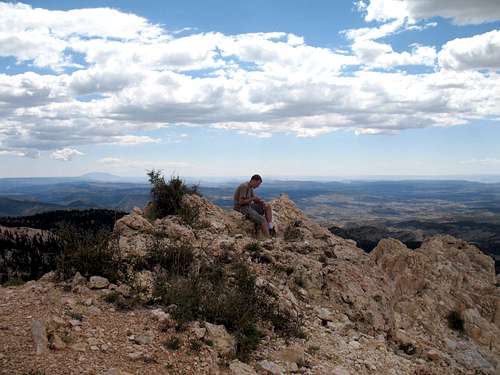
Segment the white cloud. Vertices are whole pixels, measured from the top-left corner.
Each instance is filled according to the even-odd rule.
[[[498,0],[368,0],[368,1],[358,1],[358,9],[366,13],[365,18],[366,21],[385,21],[393,19],[409,18],[411,20],[428,19],[437,16],[450,19],[457,24],[477,24],[500,20],[500,8]]]
[[[116,143],[126,145],[134,145],[148,143],[156,143],[160,142],[160,139],[147,136],[145,136],[124,135],[124,136],[115,136],[112,143]]]
[[[459,38],[447,42],[439,53],[439,62],[440,66],[446,69],[460,70],[471,69],[500,69],[500,30],[492,30],[492,31],[466,38]]]
[[[341,129],[364,134],[393,134],[404,129],[465,124],[474,119],[500,117],[500,77],[496,72],[482,73],[473,69],[488,67],[498,68],[498,30],[472,38],[451,41],[437,54],[435,47],[414,45],[407,51],[395,51],[389,43],[380,39],[408,29],[428,26],[388,16],[383,18],[385,2],[379,2],[378,10],[371,10],[373,19],[389,19],[386,24],[344,32],[353,46],[348,52],[308,45],[301,36],[287,33],[257,33],[226,35],[215,32],[176,36],[140,17],[107,8],[76,11],[50,11],[17,4],[0,4],[0,39],[32,32],[49,39],[21,50],[0,44],[0,52],[37,65],[61,69],[78,61],[82,66],[76,69],[42,74],[31,72],[9,75],[0,73],[0,154],[35,155],[40,150],[48,151],[72,149],[81,145],[113,143],[123,145],[178,141],[184,137],[164,136],[160,139],[146,135],[146,131],[179,125],[217,128],[263,138],[279,133],[291,134],[298,137],[315,137]],[[410,74],[393,68],[408,65],[435,67],[436,54],[443,69],[429,73]],[[104,16],[112,18],[113,22],[102,22]]]
[[[75,41],[84,38],[116,38],[128,41],[140,40],[147,41],[153,38],[159,38],[162,34],[162,29],[143,18],[108,8],[93,8],[64,11],[54,11],[38,8],[19,3],[0,3],[0,56],[14,56],[19,62],[28,61],[33,61],[34,65],[41,67],[48,67],[58,70],[66,66],[76,66],[67,50],[72,48]]]
[[[55,151],[51,154],[51,158],[62,161],[69,161],[73,159],[77,156],[85,155],[83,153],[75,149],[69,148],[64,148]]]
[[[433,47],[421,46],[417,46],[410,52],[405,51],[400,53],[393,51],[392,47],[388,44],[379,43],[371,40],[361,40],[354,43],[352,47],[353,52],[359,59],[361,63],[374,67],[380,67],[387,68],[405,65],[417,65],[434,66],[437,53]]]
[[[26,154],[24,152],[20,151],[15,150],[17,151],[11,150],[13,151],[7,150],[0,150],[0,156],[26,156]]]
[[[472,165],[485,166],[496,166],[500,165],[500,159],[492,158],[476,158],[467,160],[459,162],[462,164]]]

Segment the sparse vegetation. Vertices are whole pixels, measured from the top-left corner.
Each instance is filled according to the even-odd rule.
[[[111,282],[115,282],[123,277],[124,273],[125,265],[120,258],[118,247],[115,240],[109,232],[103,230],[95,232],[91,231],[87,231],[68,226],[63,226],[58,230],[57,235],[62,245],[62,251],[57,260],[56,272],[60,278],[67,279],[73,276],[77,271],[86,277],[97,275],[108,278]]]
[[[146,260],[146,268],[151,270],[158,266],[170,274],[181,275],[185,275],[189,272],[194,259],[193,249],[187,244],[177,244],[173,245],[164,241],[160,238],[156,238],[150,246],[150,250]]]
[[[249,243],[245,246],[245,250],[251,253],[259,252],[261,249],[261,247],[259,243],[257,242],[253,242]]]
[[[182,213],[188,221],[194,222],[196,213],[192,210],[189,210],[182,205],[182,199],[185,194],[199,194],[197,185],[189,187],[179,176],[171,177],[168,183],[166,181],[160,170],[155,170],[153,169],[147,173],[151,186],[152,210],[151,214],[153,219],[158,218],[162,218],[168,215],[176,215]]]
[[[263,292],[256,288],[254,275],[248,267],[242,263],[231,264],[226,267],[220,263],[215,262],[211,264],[202,264],[197,272],[181,274],[165,270],[159,273],[156,282],[155,294],[166,306],[175,304],[176,308],[171,314],[181,325],[185,322],[196,320],[203,320],[216,324],[223,324],[237,339],[237,356],[244,361],[257,346],[262,337],[256,325],[259,320],[271,321],[277,331],[282,333],[286,336],[300,334],[299,322],[285,313],[279,312],[277,305],[270,300]]]
[[[45,372],[40,370],[35,370],[37,371],[30,370],[32,371],[24,372],[20,375],[45,375]]]
[[[53,236],[49,236],[38,233],[23,233],[9,230],[9,228],[0,229],[0,283],[10,282],[14,285],[22,281],[26,281],[38,278],[55,268],[55,260],[57,256],[61,251],[61,247],[57,239]]]
[[[9,279],[2,284],[3,287],[15,286],[19,286],[24,284],[25,282],[24,280],[18,277],[13,277]]]
[[[461,313],[457,310],[453,310],[447,315],[447,319],[449,328],[454,330],[456,331],[463,332],[464,330],[464,320]]]
[[[83,320],[83,316],[82,314],[78,312],[72,312],[74,311],[68,313],[68,315],[69,315],[71,319],[82,321]]]
[[[114,304],[120,310],[131,310],[139,304],[140,302],[139,298],[134,294],[130,296],[126,297],[117,292],[118,291],[113,291],[103,296],[103,300],[108,303]]]
[[[163,346],[168,349],[173,351],[177,350],[181,347],[182,343],[180,339],[176,336],[172,336],[163,342]]]
[[[191,351],[195,352],[199,352],[201,350],[202,346],[202,342],[199,340],[191,340],[189,344],[189,347]]]

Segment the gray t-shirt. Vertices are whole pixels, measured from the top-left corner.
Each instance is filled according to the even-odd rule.
[[[239,203],[239,199],[242,198],[247,198],[254,197],[253,189],[249,184],[249,182],[245,182],[241,184],[240,184],[235,191],[233,199],[234,199],[234,209],[237,210],[241,207]]]

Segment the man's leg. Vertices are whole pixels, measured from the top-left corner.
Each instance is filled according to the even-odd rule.
[[[264,208],[264,211],[267,224],[268,228],[269,235],[273,237],[277,236],[276,235],[276,231],[273,224],[272,219],[272,206],[269,204],[265,204],[263,208]]]
[[[245,208],[246,214],[247,212],[247,217],[252,221],[259,224],[262,231],[265,237],[268,238],[270,237],[268,224],[266,219],[264,216],[262,211],[263,207],[255,205],[251,205],[251,206]]]
[[[266,238],[269,238],[270,236],[269,228],[268,225],[267,221],[264,221],[261,225],[261,229]]]
[[[268,224],[272,224],[272,206],[269,204],[265,204],[264,207],[265,217]]]

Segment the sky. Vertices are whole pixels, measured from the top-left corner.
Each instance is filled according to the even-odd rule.
[[[76,176],[96,170],[123,176],[144,176],[147,170],[160,169],[167,175],[196,176],[249,176],[255,173],[276,177],[321,176],[325,177],[395,175],[430,176],[500,174],[500,0],[395,0],[331,1],[283,0],[229,1],[215,0],[193,1],[46,1],[0,2],[0,177]]]

